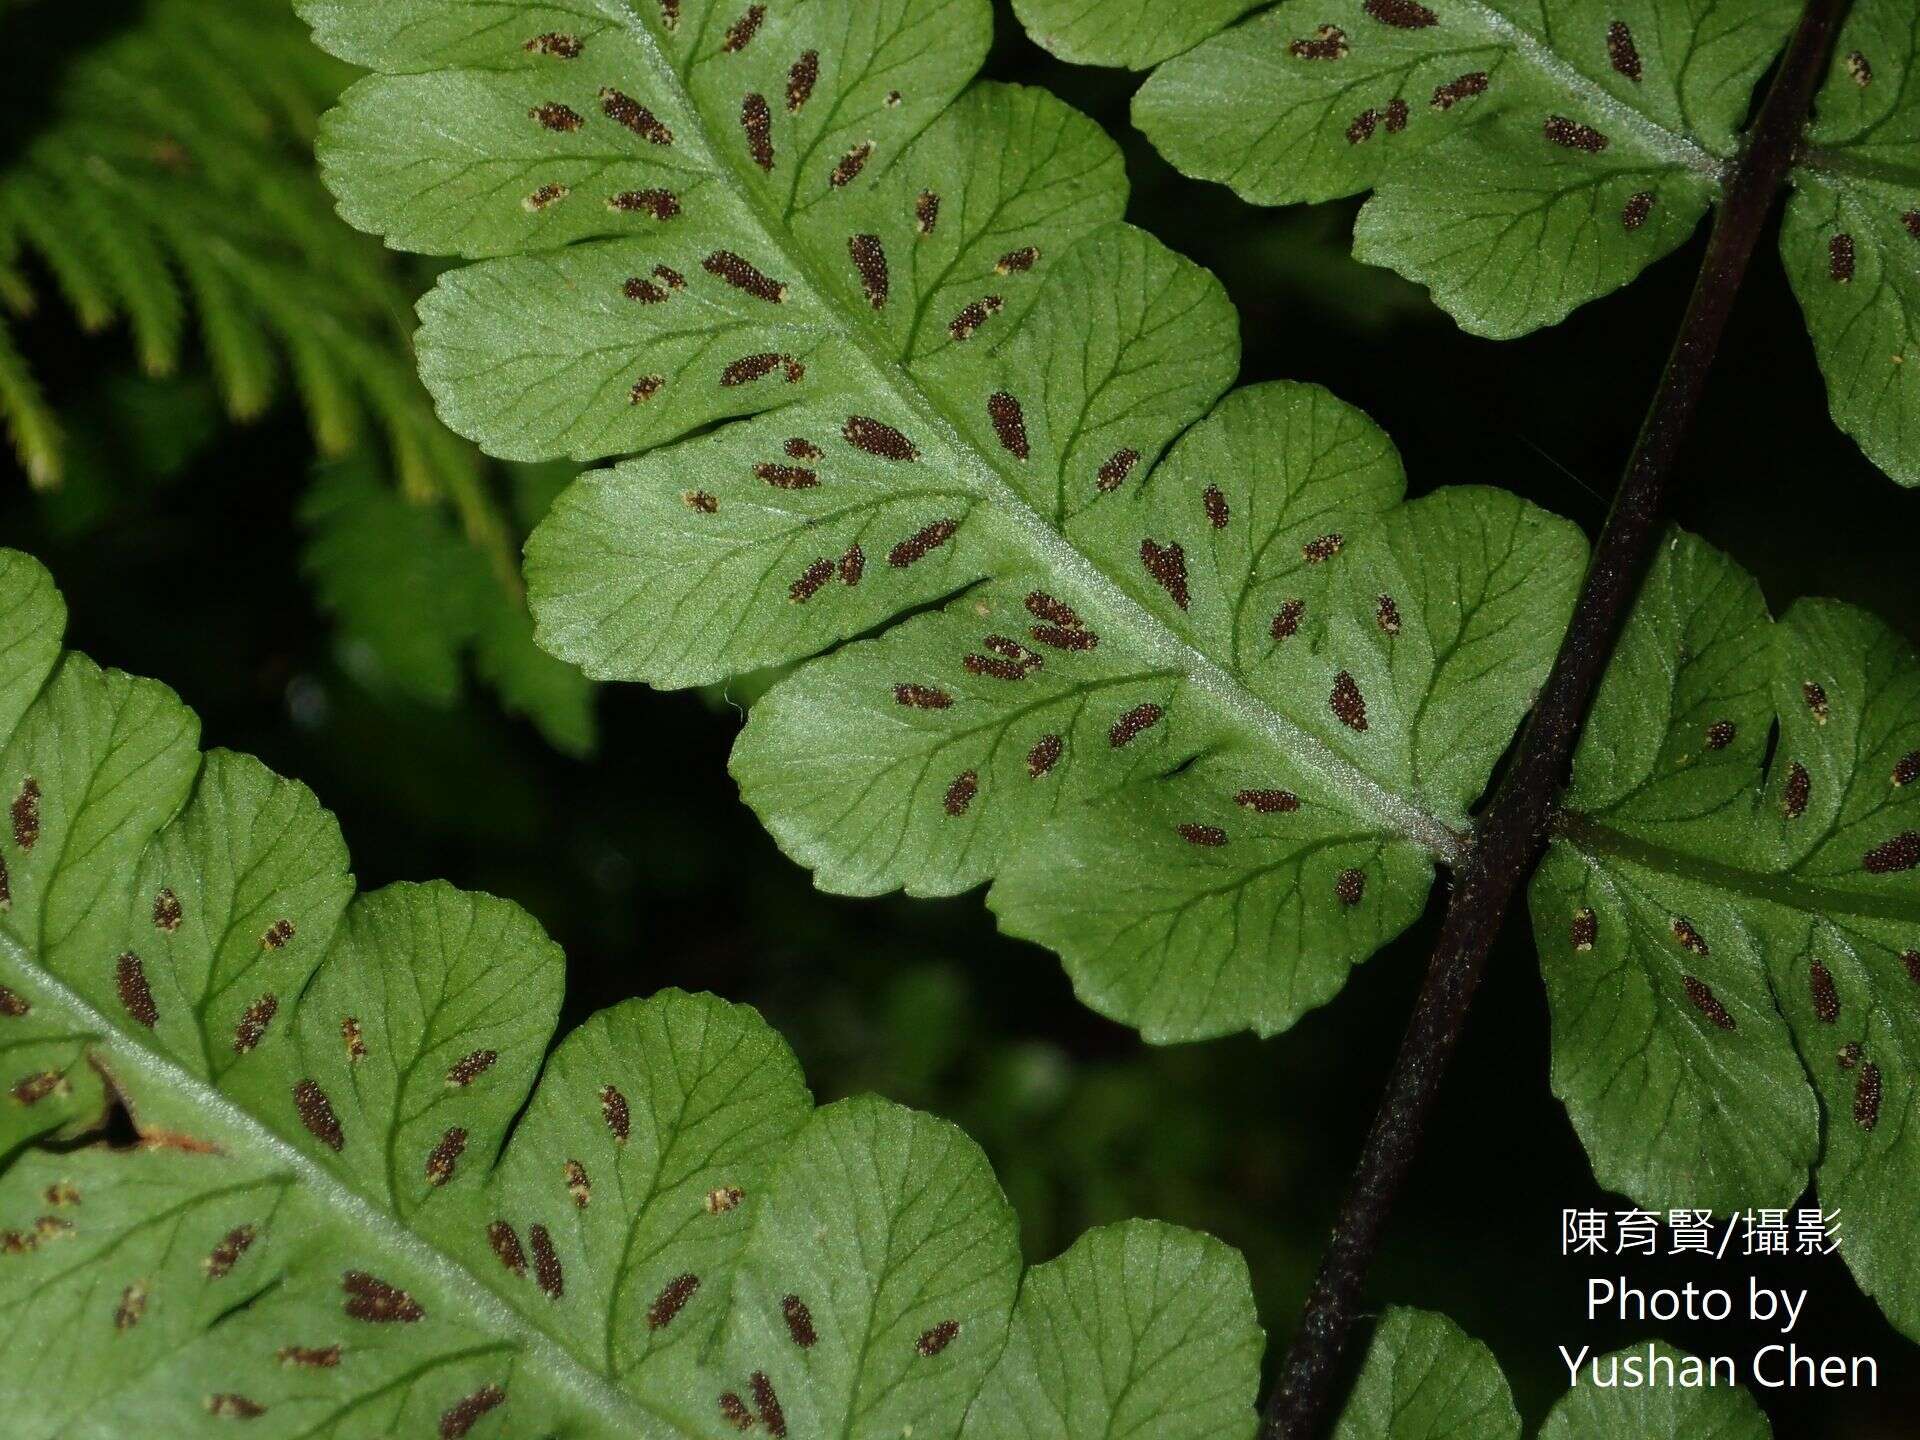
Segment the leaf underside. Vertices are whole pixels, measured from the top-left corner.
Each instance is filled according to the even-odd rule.
[[[1261,1339],[1241,1258],[1211,1238],[1150,1221],[1098,1229],[1022,1280],[1013,1216],[980,1150],[951,1124],[868,1097],[814,1109],[792,1054],[752,1009],[675,991],[597,1013],[546,1055],[562,994],[562,957],[530,918],[509,902],[429,883],[355,897],[338,828],[309,792],[242,755],[198,753],[196,720],[167,689],[59,652],[64,610],[44,570],[16,552],[0,552],[0,1016],[0,1325],[8,1350],[0,1387],[10,1437],[226,1434],[236,1418],[259,1436],[568,1436],[977,1437],[1252,1436]],[[124,1149],[89,1139],[110,1097],[126,1107],[140,1139]]]
[[[1361,1370],[1332,1436],[1335,1440],[1519,1440],[1522,1425],[1504,1375],[1490,1351],[1442,1314],[1395,1306],[1388,1309],[1374,1330]]]
[[[1690,536],[1678,535],[1664,548],[1630,618],[1576,755],[1564,819],[1530,892],[1553,1023],[1553,1079],[1603,1183],[1651,1209],[1790,1207],[1814,1170],[1822,1208],[1839,1211],[1843,1257],[1900,1330],[1920,1337],[1920,1252],[1910,1202],[1920,1181],[1920,663],[1911,647],[1870,615],[1833,601],[1803,600],[1772,621],[1756,582],[1726,557]]]
[[[1687,239],[1717,197],[1760,78],[1777,55],[1801,8],[1794,0],[1579,0],[1549,5],[1513,0],[1346,0],[1331,4],[1175,6],[1180,19],[1138,24],[1138,0],[1017,0],[1016,9],[1035,41],[1071,61],[1155,69],[1135,97],[1134,121],[1184,174],[1225,183],[1250,202],[1276,206],[1373,192],[1355,222],[1354,254],[1419,282],[1469,332],[1498,339],[1527,334],[1618,288]],[[1837,423],[1897,483],[1920,485],[1920,166],[1920,103],[1910,79],[1920,58],[1920,24],[1907,0],[1859,0],[1838,42],[1782,229],[1783,258],[1806,315]]]
[[[1798,12],[1791,0],[1530,4],[1520,0],[1340,0],[1317,8],[1281,3],[1205,37],[1155,70],[1136,97],[1134,118],[1158,149],[1184,173],[1225,183],[1254,204],[1286,204],[1374,192],[1356,225],[1355,254],[1429,286],[1436,300],[1472,333],[1507,338],[1560,320],[1576,306],[1619,287],[1685,240],[1715,197],[1754,83],[1777,51]],[[1022,17],[1043,45],[1054,12],[1084,11],[1083,26],[1127,0],[1020,0]]]
[[[1792,174],[1794,187],[1782,225],[1781,247],[1790,280],[1803,308],[1826,384],[1834,419],[1881,469],[1903,485],[1920,485],[1920,14],[1901,0],[1858,0],[1839,36],[1829,77],[1817,98],[1804,161]]]
[[[416,0],[396,26],[388,5],[332,0],[305,7],[323,44],[377,69],[326,123],[321,152],[345,214],[400,245],[492,259],[449,272],[422,303],[421,370],[450,422],[505,456],[639,457],[576,481],[529,543],[526,568],[542,644],[594,674],[682,687],[817,656],[758,703],[732,763],[747,800],[825,889],[950,895],[989,881],[1003,926],[1061,951],[1086,1001],[1162,1040],[1287,1026],[1414,917],[1548,664],[1585,557],[1575,529],[1496,491],[1460,488],[1405,504],[1399,459],[1368,420],[1315,388],[1277,383],[1222,396],[1238,365],[1236,318],[1217,281],[1120,220],[1126,189],[1117,147],[1044,91],[969,81],[990,36],[983,0],[781,0],[768,6],[592,2],[511,8]]]
[[[1523,1430],[1506,1380],[1490,1351],[1444,1315],[1393,1306],[1379,1324],[1333,1440],[1518,1440]],[[1537,1434],[1543,1440],[1768,1440],[1772,1429],[1749,1392],[1742,1388],[1682,1388],[1664,1384],[1611,1388],[1588,1383],[1591,1372],[1582,1364],[1580,1382],[1557,1401]],[[1687,1364],[1693,1358],[1658,1341],[1591,1359],[1604,1378],[1631,1359],[1644,1367]]]

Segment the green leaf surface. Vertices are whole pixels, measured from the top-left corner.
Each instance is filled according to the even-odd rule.
[[[1452,490],[1403,506],[1399,460],[1366,418],[1312,387],[1274,384],[1218,400],[1237,368],[1236,316],[1213,278],[1118,219],[1126,198],[1118,150],[1096,127],[1041,91],[967,81],[988,40],[988,8],[974,0],[832,0],[723,11],[702,5],[512,9],[419,1],[396,29],[383,7],[340,1],[308,8],[324,43],[387,72],[359,85],[326,124],[323,154],[346,213],[399,243],[496,258],[448,272],[422,305],[421,369],[450,421],[501,455],[589,458],[647,452],[575,482],[528,544],[527,572],[541,643],[592,674],[680,687],[809,659],[757,708],[733,760],[747,800],[828,890],[950,894],[998,879],[992,902],[1009,929],[1060,949],[1089,1002],[1161,1039],[1285,1027],[1413,918],[1551,657],[1584,557],[1576,531],[1493,490]]]
[[[1361,1372],[1332,1436],[1337,1440],[1519,1440],[1522,1426],[1506,1380],[1490,1350],[1443,1314],[1393,1306],[1375,1329]]]
[[[1260,5],[1263,0],[1187,0],[1175,5],[1152,0],[1014,0],[1014,11],[1034,41],[1059,58],[1074,63],[1144,69],[1188,49]]]
[[[320,473],[300,509],[310,537],[304,563],[325,608],[337,618],[349,640],[369,650],[376,673],[370,677],[435,706],[451,706],[464,695],[468,656],[509,710],[528,716],[554,746],[574,755],[590,750],[596,740],[591,687],[578,671],[537,648],[516,573],[499,574],[486,555],[436,507],[412,502],[397,493],[368,463],[351,462]]]
[[[1795,188],[1782,226],[1781,245],[1787,271],[1803,308],[1827,387],[1834,421],[1858,442],[1869,459],[1902,485],[1920,485],[1920,14],[1902,0],[1859,0],[1838,40],[1830,75],[1816,102],[1805,158],[1792,174]]]
[[[1332,1440],[1518,1440],[1522,1427],[1506,1380],[1490,1351],[1443,1315],[1394,1306],[1377,1326],[1360,1373]],[[1643,1378],[1663,1367],[1702,1363],[1658,1340],[1591,1358],[1582,1353],[1577,1383],[1557,1401],[1538,1432],[1539,1440],[1769,1440],[1772,1429],[1750,1393],[1740,1386],[1689,1388]],[[1643,1377],[1636,1387],[1627,1381],[1635,1372]]]
[[[58,656],[66,618],[65,605],[45,570],[16,551],[0,551],[0,647],[0,729],[11,733],[35,697]]]
[[[1346,0],[1329,6],[1277,5],[1223,31],[1157,69],[1135,99],[1135,121],[1183,173],[1223,182],[1255,204],[1285,204],[1376,191],[1355,228],[1355,256],[1431,286],[1435,299],[1473,333],[1504,339],[1558,321],[1578,305],[1611,291],[1684,241],[1715,196],[1754,82],[1780,46],[1798,9],[1786,0],[1533,4],[1520,0]]]
[[[1258,1390],[1261,1344],[1245,1263],[1237,1252],[1209,1237],[1164,1224],[1141,1222],[1090,1231],[1058,1259],[1031,1269],[1022,1287],[1006,1352],[967,1418],[963,1440],[1106,1440],[1114,1436],[1151,1435],[1157,1440],[1251,1440],[1258,1420],[1241,1398]]]
[[[1584,1382],[1572,1389],[1556,1404],[1539,1432],[1539,1440],[1588,1440],[1592,1437],[1629,1437],[1633,1440],[1769,1440],[1774,1431],[1750,1392],[1741,1386],[1688,1388],[1661,1383],[1645,1384],[1637,1388],[1597,1386]],[[1602,1355],[1597,1362],[1603,1375],[1612,1375],[1611,1366],[1625,1367],[1636,1360],[1647,1374],[1664,1361],[1678,1366],[1695,1357],[1659,1341]]]
[[[1314,753],[1343,760],[1387,797],[1411,796],[1422,811],[1460,826],[1548,668],[1586,553],[1577,530],[1499,491],[1462,488],[1442,491],[1353,523],[1338,561],[1311,563],[1313,513],[1339,508],[1358,474],[1343,471],[1355,439],[1368,449],[1384,441],[1357,413],[1308,388],[1243,391],[1186,439],[1143,494],[1153,519],[1172,521],[1207,475],[1255,520],[1252,540],[1209,545],[1194,521],[1194,634],[1213,653],[1242,655],[1251,688],[1298,729],[1277,736],[1206,722],[1185,692],[1134,664],[1116,674],[1077,666],[1068,689],[988,752],[998,728],[941,746],[940,760],[979,760],[980,785],[1032,791],[1029,735],[1058,733],[1083,762],[1063,803],[1012,848],[988,900],[1006,929],[1060,951],[1083,999],[1163,1040],[1248,1026],[1271,1034],[1338,992],[1348,970],[1418,916],[1433,878],[1433,856],[1396,833],[1380,799],[1348,789],[1346,774]],[[770,740],[807,688],[888,653],[884,640],[808,671],[756,714],[736,755],[736,772],[749,780],[758,726]],[[1166,732],[1123,742],[1137,700],[1167,710]],[[988,720],[1019,714],[996,690],[973,692],[994,704]],[[1300,633],[1274,639],[1274,624],[1302,605]],[[904,627],[890,661],[896,673],[915,632]],[[1302,457],[1262,471],[1255,456]],[[1143,738],[1158,750],[1128,763]],[[949,819],[924,805],[917,823]],[[787,769],[789,788],[812,778]]]
[[[1684,243],[1717,198],[1761,79],[1802,8],[1792,0],[1567,0],[1344,0],[1316,7],[1292,0],[1262,8],[1233,2],[1143,8],[1137,0],[1019,0],[1015,8],[1034,40],[1071,62],[1155,68],[1134,99],[1134,122],[1182,173],[1226,184],[1247,201],[1273,206],[1373,192],[1354,223],[1354,257],[1418,281],[1468,332],[1496,339],[1525,335],[1618,288]],[[1820,360],[1835,421],[1897,483],[1920,485],[1920,164],[1920,105],[1910,78],[1920,59],[1920,23],[1907,0],[1864,0],[1851,7],[1805,146],[1794,167],[1781,248]]]
[[[563,990],[561,953],[516,905],[432,883],[355,896],[337,826],[309,792],[242,755],[197,752],[195,719],[168,690],[58,651],[62,608],[44,570],[0,550],[0,691],[11,708],[0,736],[0,877],[0,1325],[10,1345],[0,1385],[9,1436],[226,1435],[243,1419],[249,1435],[640,1437],[958,1437],[978,1405],[977,1434],[1005,1435],[1030,1412],[1069,1417],[1068,1435],[1107,1435],[1136,1418],[1206,1413],[1211,1433],[1251,1433],[1261,1340],[1242,1263],[1215,1241],[1154,1223],[1098,1230],[1022,1284],[1013,1215],[981,1151],[951,1124],[867,1097],[815,1109],[790,1050],[751,1009],[675,990],[596,1013],[547,1054]],[[122,1147],[90,1135],[109,1097],[126,1110],[139,1140]],[[56,1128],[90,1144],[33,1144]],[[1108,1310],[1071,1311],[1092,1288]]]
[[[1598,153],[1548,140],[1534,114],[1490,119],[1383,176],[1355,222],[1353,256],[1428,286],[1433,300],[1470,333],[1496,339],[1514,338],[1563,319],[1580,305],[1610,293],[1687,240],[1717,192],[1711,174],[1623,140]]]
[[[1566,817],[1530,890],[1553,1022],[1553,1079],[1603,1183],[1651,1209],[1791,1206],[1815,1165],[1821,1205],[1842,1215],[1842,1255],[1898,1328],[1920,1335],[1920,1274],[1908,1200],[1920,1178],[1914,1121],[1920,1100],[1920,748],[1920,664],[1910,646],[1869,615],[1833,601],[1803,600],[1772,621],[1754,580],[1703,542],[1679,534],[1663,550],[1631,617],[1576,755]]]

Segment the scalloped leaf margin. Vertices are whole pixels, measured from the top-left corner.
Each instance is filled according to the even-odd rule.
[[[787,1045],[751,1009],[673,990],[595,1014],[546,1055],[561,998],[563,958],[528,915],[506,901],[428,883],[355,896],[337,826],[309,792],[242,755],[197,752],[197,722],[170,691],[59,650],[64,608],[44,569],[17,552],[0,551],[0,877],[0,1141],[0,1306],[10,1346],[0,1390],[13,1436],[95,1433],[267,1433],[728,1437],[1030,1436],[1093,1440],[1123,1421],[1169,1437],[1252,1436],[1261,1339],[1242,1259],[1208,1236],[1146,1221],[1098,1229],[1022,1281],[1012,1213],[980,1150],[951,1124],[867,1097],[815,1109]],[[139,1140],[123,1148],[93,1138],[109,1100],[125,1107]]]
[[[1088,1001],[1160,1041],[1287,1026],[1416,914],[1552,655],[1585,554],[1576,530],[1497,492],[1462,487],[1399,506],[1405,480],[1389,444],[1364,417],[1308,386],[1259,386],[1216,405],[1237,364],[1236,318],[1214,279],[1119,220],[1126,192],[1117,149],[1097,128],[1043,92],[968,81],[986,46],[987,6],[937,0],[522,7],[512,29],[460,0],[418,0],[397,31],[365,0],[309,5],[323,42],[379,68],[326,123],[323,155],[346,214],[400,245],[494,258],[448,272],[423,303],[422,370],[448,419],[500,454],[590,457],[652,452],[574,483],[529,544],[527,572],[542,643],[594,674],[684,686],[819,655],[760,704],[733,761],[747,799],[826,889],[951,894],[999,878],[994,904],[1010,929],[1060,949]],[[1155,863],[1094,852],[1121,813]]]

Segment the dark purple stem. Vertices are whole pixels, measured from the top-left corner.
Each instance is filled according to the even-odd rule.
[[[1515,755],[1460,867],[1426,977],[1292,1347],[1265,1410],[1262,1440],[1311,1440],[1326,1416],[1367,1273],[1394,1200],[1419,1148],[1427,1119],[1503,919],[1545,844],[1552,806],[1592,699],[1642,575],[1663,532],[1665,504],[1677,455],[1687,434],[1748,264],[1800,143],[1812,100],[1849,0],[1810,0],[1738,158],[1731,164],[1706,255],[1677,337],[1599,539],[1567,632]]]

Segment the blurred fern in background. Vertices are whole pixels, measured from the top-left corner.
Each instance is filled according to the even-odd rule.
[[[533,648],[518,576],[518,544],[532,517],[517,516],[508,496],[529,489],[441,426],[414,373],[411,301],[429,275],[340,223],[314,169],[311,144],[318,119],[356,72],[317,51],[283,0],[141,0],[74,11],[33,0],[0,3],[5,75],[0,87],[0,415],[29,483],[53,492],[83,463],[95,396],[61,404],[37,377],[21,323],[56,304],[81,330],[130,347],[142,373],[156,379],[204,370],[232,422],[257,420],[289,392],[302,404],[318,457],[351,462],[339,475],[325,475],[302,511],[312,533],[309,568],[362,671],[418,699],[449,705],[461,694],[466,653],[511,710],[528,715],[554,744],[577,753],[593,743],[588,685]],[[261,484],[304,483],[305,474],[262,477]]]

